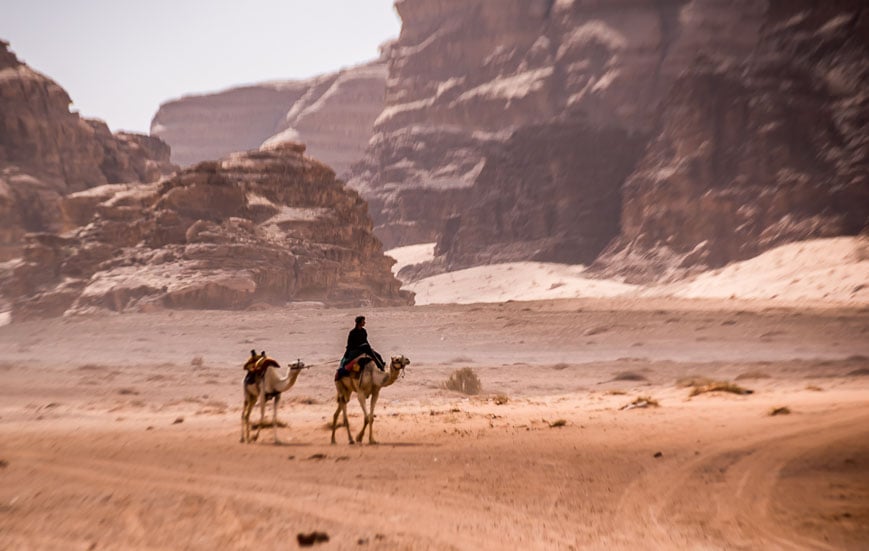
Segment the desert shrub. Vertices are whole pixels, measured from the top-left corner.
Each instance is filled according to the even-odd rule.
[[[507,395],[501,394],[497,395],[493,397],[493,402],[497,405],[502,405],[508,403],[509,399]]]
[[[621,410],[639,408],[654,407],[658,407],[659,405],[658,401],[649,396],[639,396],[631,402],[620,408]]]
[[[694,386],[690,394],[691,397],[701,394],[711,392],[727,392],[741,395],[752,394],[752,391],[730,382],[724,381],[716,381],[703,385]]]
[[[769,374],[759,371],[748,371],[740,374],[735,377],[735,380],[764,379],[770,378]]]
[[[563,427],[567,425],[567,421],[563,419],[559,419],[549,423],[549,428],[554,428]]]
[[[676,381],[676,385],[681,388],[694,387],[700,387],[714,383],[713,380],[706,377],[700,376],[687,376],[681,378]]]
[[[770,410],[769,415],[772,416],[790,414],[791,410],[786,406],[781,406],[783,407],[775,407]]]
[[[446,389],[455,391],[470,395],[475,395],[481,393],[482,387],[480,380],[473,369],[466,367],[455,370],[451,373],[448,379],[443,385]]]
[[[192,358],[191,362],[191,366],[195,367],[196,368],[200,368],[204,366],[204,360],[202,356],[196,356]]]
[[[613,379],[615,381],[645,381],[648,379],[641,374],[635,372],[629,371],[624,371],[616,374]]]

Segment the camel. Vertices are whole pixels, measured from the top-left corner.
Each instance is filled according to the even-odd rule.
[[[339,414],[343,412],[343,423],[346,427],[350,444],[355,444],[349,425],[347,414],[347,405],[351,396],[355,392],[363,411],[364,417],[364,424],[355,441],[361,443],[367,426],[369,430],[369,444],[376,444],[373,434],[374,409],[381,389],[394,383],[406,366],[410,364],[410,360],[401,354],[391,358],[388,371],[383,371],[377,368],[373,359],[368,356],[364,357],[361,362],[365,364],[358,379],[349,375],[336,379],[337,399],[338,405],[333,417],[331,443],[336,444],[335,435]],[[367,405],[367,400],[370,396],[370,411]]]
[[[246,377],[243,384],[244,402],[242,413],[242,424],[241,443],[256,441],[263,425],[266,405],[269,400],[274,399],[273,419],[274,437],[275,445],[280,443],[277,433],[278,420],[277,416],[278,406],[281,394],[289,390],[295,383],[301,371],[305,366],[301,360],[289,365],[285,373],[281,373],[279,363],[273,359],[263,356],[258,363],[258,369],[265,369],[262,374]],[[250,436],[250,415],[258,400],[261,404],[261,415],[257,430],[253,437]]]

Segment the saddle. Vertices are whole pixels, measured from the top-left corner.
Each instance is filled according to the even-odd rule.
[[[280,367],[279,363],[275,360],[266,356],[262,355],[257,357],[252,357],[245,363],[244,368],[246,372],[244,382],[246,384],[253,384],[263,377],[268,367]]]
[[[375,361],[367,355],[363,354],[351,360],[337,370],[335,374],[335,381],[348,376],[352,377],[355,379],[359,379],[363,370],[370,362]]]

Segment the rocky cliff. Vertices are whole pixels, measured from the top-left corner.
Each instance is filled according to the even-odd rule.
[[[205,160],[217,159],[236,151],[243,151],[285,141],[305,143],[309,153],[329,165],[340,175],[361,157],[371,136],[373,123],[382,109],[387,66],[383,60],[370,63],[303,81],[271,83],[235,88],[221,92],[186,97],[163,104],[152,120],[151,134],[164,140],[172,147],[172,161],[186,166]]]
[[[377,232],[388,246],[435,240],[440,268],[455,268],[507,258],[589,262],[602,254],[599,268],[643,278],[663,276],[673,267],[718,266],[790,240],[858,232],[866,227],[869,203],[866,199],[867,11],[857,0],[841,0],[828,3],[740,0],[399,0],[396,5],[404,26],[390,54],[385,104],[364,160],[355,166],[348,181],[370,201]]]
[[[339,181],[329,167],[303,155],[304,145],[287,143],[232,156],[218,162],[204,162],[157,183],[102,186],[63,197],[60,206],[65,223],[75,228],[63,234],[29,234],[22,260],[18,261],[7,284],[13,291],[12,320],[94,311],[139,311],[157,308],[244,309],[259,303],[282,305],[289,301],[315,300],[334,305],[389,305],[412,304],[412,294],[399,291],[400,283],[390,272],[391,259],[383,255],[381,243],[374,237],[365,201]]]
[[[66,194],[110,183],[154,181],[176,169],[170,162],[168,145],[156,138],[126,133],[112,134],[102,121],[85,119],[69,110],[71,99],[58,84],[19,61],[6,42],[0,41],[0,262],[20,255],[23,234],[30,231],[60,231],[59,201]]]

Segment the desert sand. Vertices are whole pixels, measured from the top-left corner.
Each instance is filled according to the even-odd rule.
[[[342,428],[336,445],[329,445],[329,424],[335,408],[333,373],[356,310],[327,309],[314,305],[246,312],[199,311],[75,317],[0,326],[0,549],[295,549],[297,533],[319,532],[329,536],[317,549],[864,549],[869,533],[869,308],[857,305],[789,307],[773,301],[618,297],[365,309],[371,343],[384,354],[405,354],[413,361],[402,378],[382,392],[374,429],[380,444],[349,444]],[[267,427],[254,444],[239,444],[242,366],[251,348],[266,351],[285,365],[300,358],[310,366],[281,402],[278,446]],[[483,388],[475,396],[444,388],[451,374],[466,367],[476,374]],[[753,394],[712,392],[691,396],[691,382],[731,381]],[[349,406],[353,434],[361,428],[361,410],[355,401]],[[625,408],[639,397],[657,401],[658,407]]]

